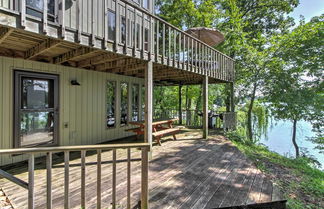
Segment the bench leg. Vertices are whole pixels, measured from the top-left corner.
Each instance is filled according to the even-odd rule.
[[[173,134],[173,139],[176,140],[177,140],[176,136],[177,135]]]
[[[158,146],[162,146],[161,141],[160,142],[161,137],[157,137],[156,139],[158,144],[160,145]]]

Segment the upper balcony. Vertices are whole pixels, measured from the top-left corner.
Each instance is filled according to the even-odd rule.
[[[228,56],[218,51],[194,37],[184,32],[151,13],[149,9],[139,7],[134,1],[118,0],[95,0],[91,1],[85,0],[42,0],[37,1],[9,0],[0,2],[0,50],[4,56],[8,50],[16,57],[52,63],[70,65],[76,67],[110,72],[139,77],[144,77],[144,65],[147,60],[154,60],[154,78],[156,82],[163,81],[172,84],[178,83],[187,84],[201,83],[202,77],[207,75],[210,79],[210,83],[225,82],[234,82],[234,60]]]

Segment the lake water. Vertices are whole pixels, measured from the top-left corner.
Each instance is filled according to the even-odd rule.
[[[269,128],[268,133],[267,139],[263,136],[260,142],[266,145],[269,149],[278,153],[285,156],[295,156],[295,150],[291,140],[292,134],[292,122],[288,121],[278,121],[272,121],[272,127]],[[304,121],[300,121],[297,125],[297,142],[299,146],[308,150],[309,154],[313,155],[322,165],[322,169],[324,166],[324,154],[320,154],[318,150],[314,149],[315,145],[307,140],[306,141],[307,137],[311,137],[315,135],[312,131],[312,127],[310,123]]]

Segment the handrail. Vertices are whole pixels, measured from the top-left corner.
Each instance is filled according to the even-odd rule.
[[[87,145],[71,146],[67,146],[47,147],[27,148],[6,149],[0,149],[0,155],[7,154],[25,154],[32,153],[53,152],[60,152],[69,151],[96,150],[101,149],[99,150],[117,149],[138,148],[150,148],[150,147],[149,143],[127,143],[125,144],[106,144],[100,145],[102,144],[92,145]]]

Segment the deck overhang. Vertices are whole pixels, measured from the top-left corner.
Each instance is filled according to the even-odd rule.
[[[104,34],[96,34],[93,28],[97,28],[99,23],[93,22],[91,32],[84,32],[80,25],[75,28],[67,26],[64,14],[58,15],[58,22],[52,22],[26,14],[23,10],[19,11],[15,8],[8,8],[0,7],[0,55],[80,68],[143,78],[145,66],[149,60],[153,60],[154,82],[161,85],[190,84],[201,84],[205,75],[209,76],[209,83],[228,83],[234,81],[234,61],[229,57],[157,17],[129,2],[120,1],[120,13],[131,19],[130,15],[122,11],[125,6],[142,15],[139,19],[143,26],[139,34],[132,32],[132,28],[126,29],[126,41],[130,33],[132,37],[130,42],[120,40],[122,33],[119,29],[115,31],[116,40],[110,40],[107,36],[107,27],[103,26]],[[152,41],[144,42],[146,30],[149,30],[147,39]],[[127,22],[124,27],[128,28]],[[136,43],[135,39],[141,42]]]

